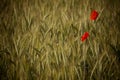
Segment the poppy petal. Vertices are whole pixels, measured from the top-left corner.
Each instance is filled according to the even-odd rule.
[[[92,20],[96,20],[98,16],[98,12],[94,10],[91,12],[90,19]]]
[[[86,40],[89,36],[89,34],[90,33],[86,32],[82,35],[81,40],[82,41]]]

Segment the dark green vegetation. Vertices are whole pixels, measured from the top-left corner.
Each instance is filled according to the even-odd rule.
[[[1,0],[0,5],[0,76],[1,80],[116,80],[120,79],[120,63],[119,59],[120,53],[120,11],[119,0],[61,0]],[[90,21],[90,12],[95,9],[99,12],[99,18],[95,21]],[[80,38],[84,32],[88,31],[90,33],[90,37],[84,42],[80,42]]]

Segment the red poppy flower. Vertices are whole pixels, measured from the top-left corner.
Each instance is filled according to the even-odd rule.
[[[91,12],[90,19],[92,20],[96,20],[96,19],[98,16],[98,12],[94,10]]]
[[[90,33],[86,32],[82,35],[81,39],[82,41],[86,40],[89,36],[89,34]]]

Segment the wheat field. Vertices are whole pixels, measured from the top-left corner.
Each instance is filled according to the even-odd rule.
[[[0,80],[120,80],[120,21],[120,9],[119,0],[1,0],[0,3]],[[97,20],[93,21],[90,20],[90,14],[92,10],[97,10],[99,14]],[[90,35],[88,39],[83,42],[80,39],[84,32],[89,32]]]

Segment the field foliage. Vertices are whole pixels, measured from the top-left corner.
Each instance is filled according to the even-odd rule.
[[[120,79],[120,58],[119,60],[120,52],[120,11],[119,0],[61,0],[1,0],[0,7],[0,76],[1,80],[116,80]],[[90,14],[92,10],[97,10],[99,14],[97,20],[93,21],[90,20]],[[80,38],[85,32],[89,32],[90,36],[86,41],[82,42]]]

